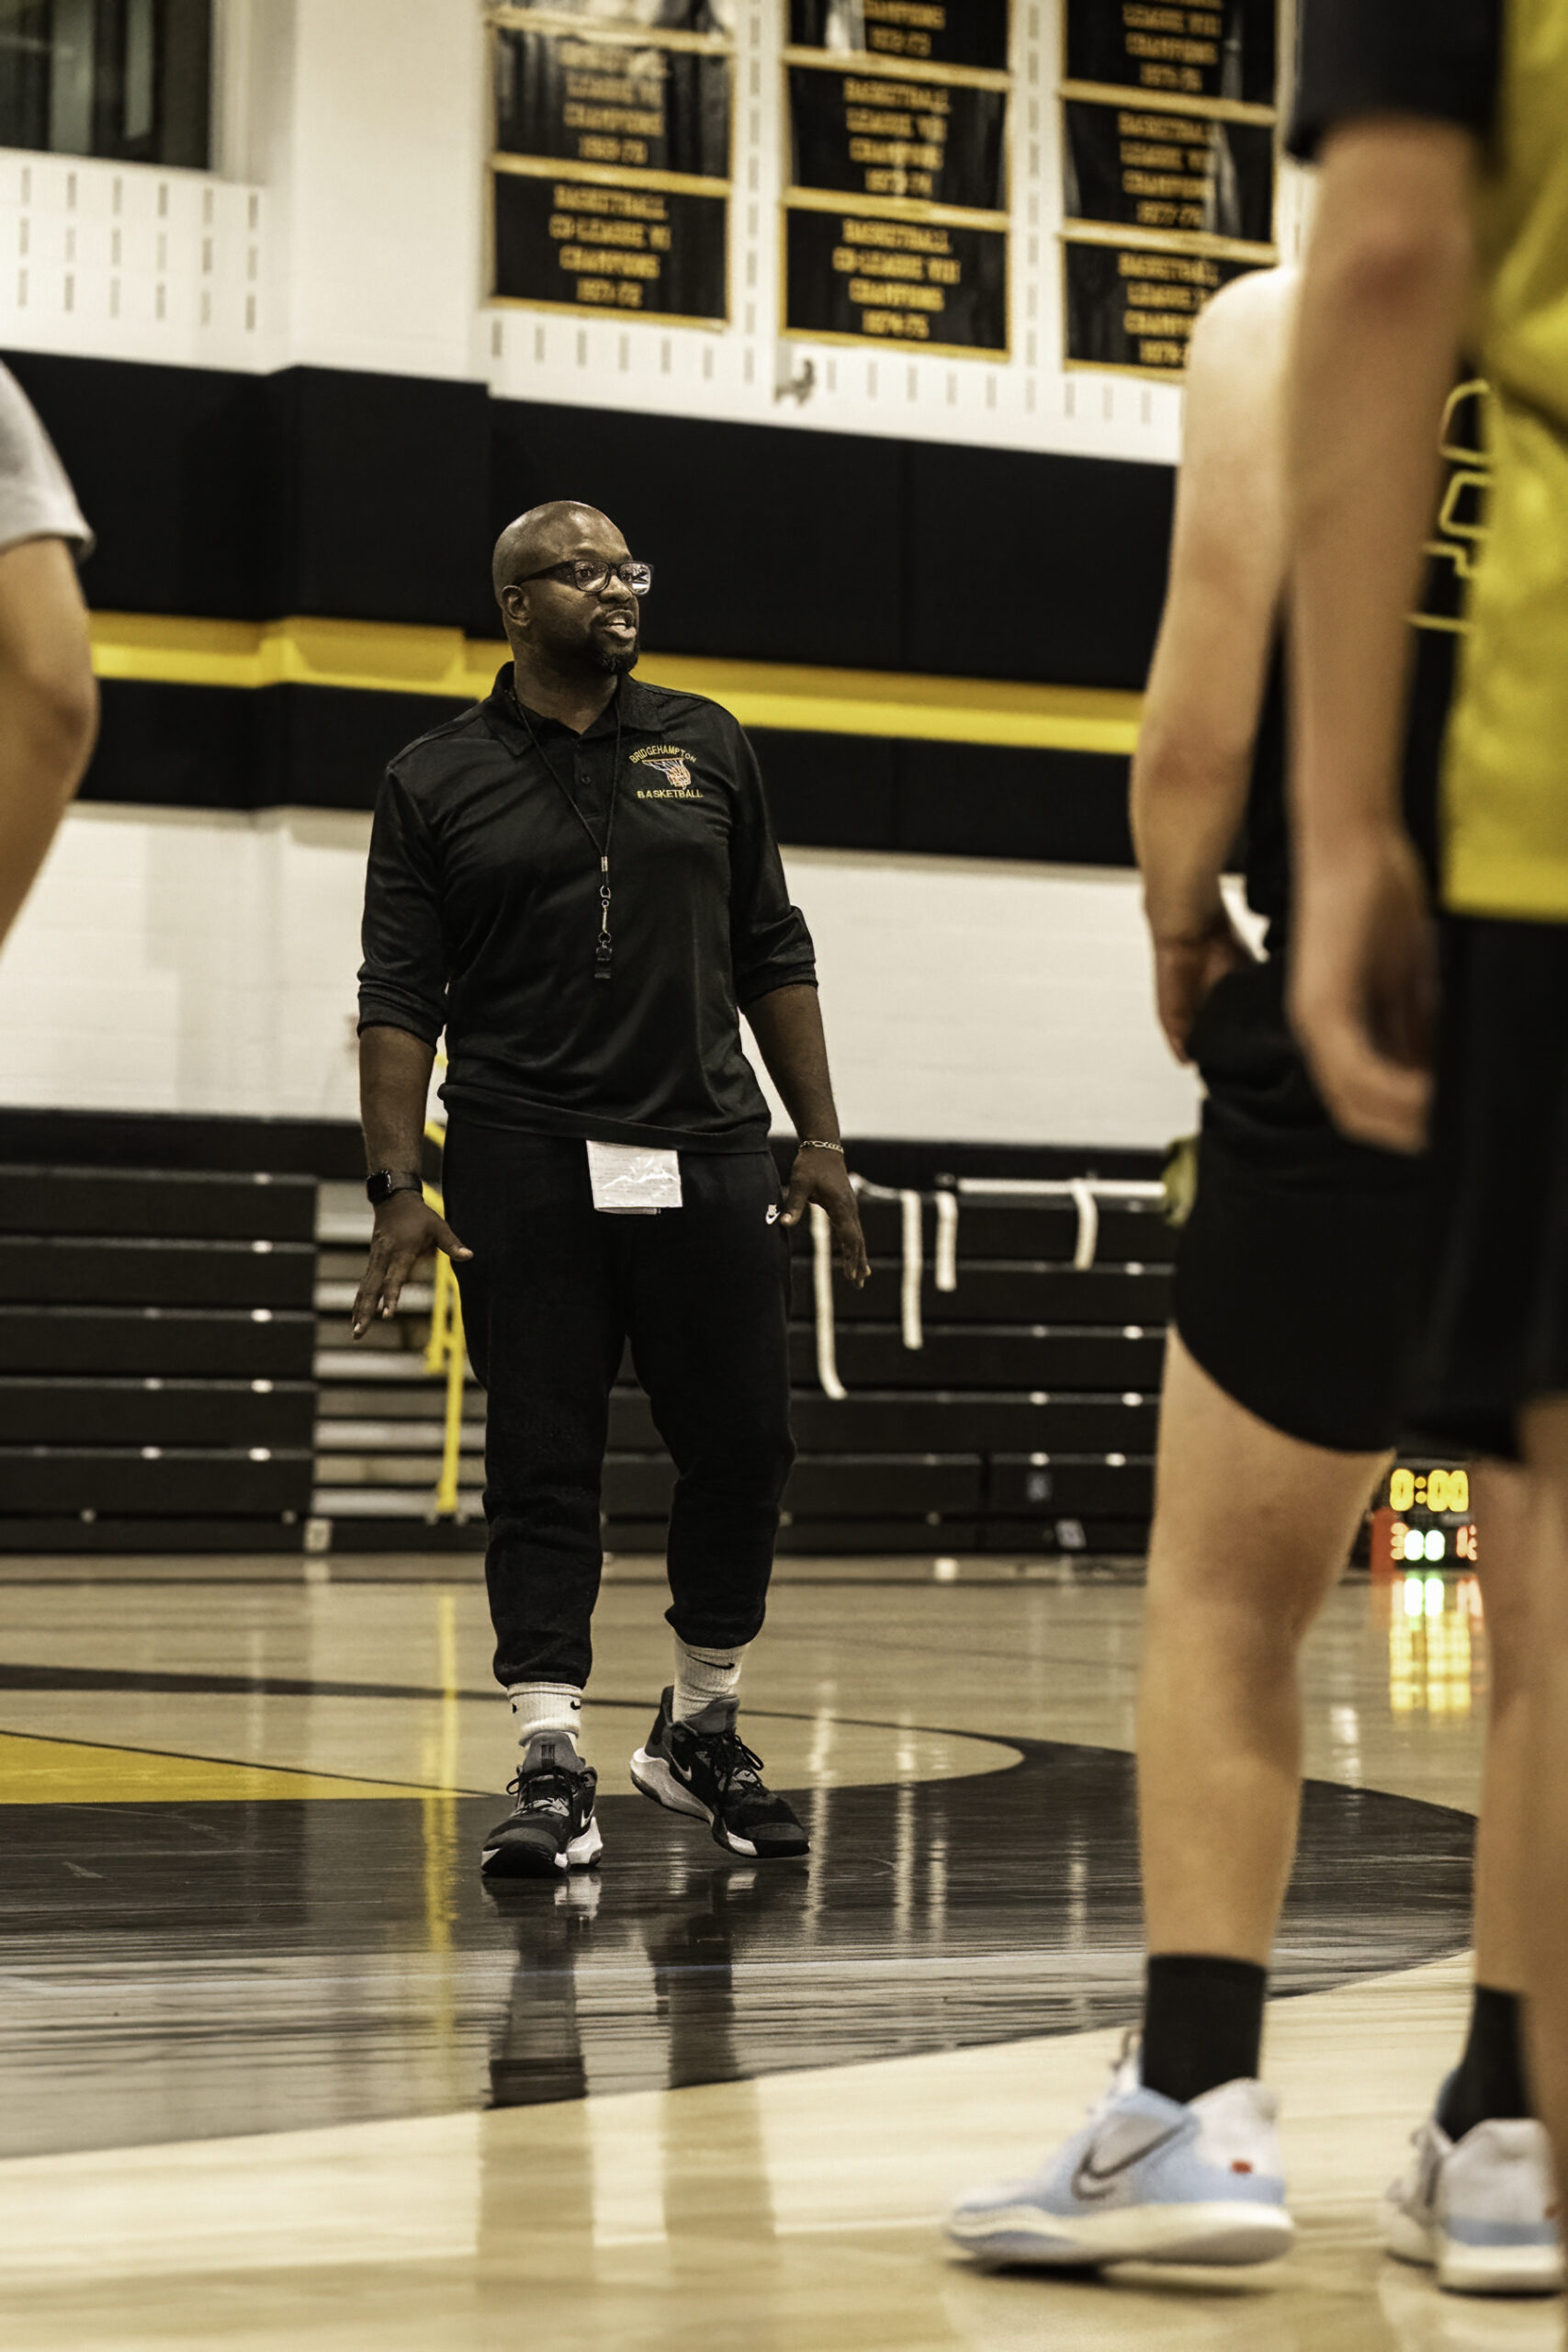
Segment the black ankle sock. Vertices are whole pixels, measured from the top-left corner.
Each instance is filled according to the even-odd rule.
[[[1259,1965],[1229,1958],[1195,1954],[1159,1954],[1148,1960],[1141,2065],[1143,2086],[1183,2103],[1226,2082],[1258,2075],[1267,1971]]]
[[[1469,2030],[1464,2053],[1440,2100],[1437,2119],[1451,2141],[1457,2141],[1483,2120],[1529,2118],[1532,2113],[1523,2066],[1520,1996],[1477,1984],[1474,1988]]]

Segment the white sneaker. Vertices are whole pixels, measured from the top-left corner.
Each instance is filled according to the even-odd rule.
[[[1549,2144],[1543,2127],[1532,2120],[1484,2120],[1453,2143],[1433,2115],[1412,2136],[1412,2160],[1382,2199],[1380,2217],[1385,2250],[1400,2260],[1434,2267],[1440,2289],[1476,2294],[1556,2293],[1563,2285],[1562,2252]]]
[[[1276,2128],[1277,2099],[1261,2083],[1248,2079],[1228,2083],[1183,2104],[1141,2086],[1135,2058],[1128,2054],[1113,2073],[1111,2089],[1082,2128],[1031,2177],[977,2190],[960,2199],[948,2219],[948,2234],[957,2245],[986,2261],[1070,2268],[1132,2260],[1239,2266],[1268,2261],[1287,2251],[1295,2234],[1287,2211]]]

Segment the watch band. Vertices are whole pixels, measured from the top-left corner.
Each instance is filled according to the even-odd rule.
[[[366,1196],[373,1205],[379,1205],[395,1193],[407,1191],[423,1193],[423,1178],[418,1171],[381,1170],[371,1174],[366,1182]]]

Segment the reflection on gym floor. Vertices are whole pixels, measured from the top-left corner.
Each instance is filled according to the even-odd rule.
[[[936,2222],[955,2187],[1032,2158],[1094,2098],[1136,2000],[1140,1964],[1129,1732],[1139,1591],[1103,1573],[1006,1579],[962,1562],[942,1580],[796,1571],[781,1578],[749,1720],[781,1782],[801,1789],[816,1847],[808,1866],[730,1863],[705,1835],[615,1785],[663,1658],[654,1597],[639,1576],[605,1588],[599,1699],[588,1736],[603,1775],[604,1871],[492,1894],[473,1867],[504,1762],[505,1718],[486,1693],[483,1598],[471,1585],[123,1584],[96,1597],[117,1627],[107,1656],[85,1649],[79,1587],[11,1581],[0,1677],[0,1789],[6,1840],[0,2273],[11,2340],[33,2352],[142,2352],[207,2324],[218,2277],[244,2280],[246,2352],[408,2352],[514,2343],[519,2296],[538,2330],[601,2347],[684,2346],[698,2291],[725,2340],[778,2352],[1073,2346],[1546,2346],[1553,2312],[1472,2310],[1379,2262],[1374,2202],[1450,2052],[1463,1995],[1472,1779],[1486,1640],[1471,1578],[1423,1572],[1344,1588],[1311,1647],[1310,1786],[1269,2040],[1303,2238],[1290,2261],[1253,2279],[1051,2284],[973,2274],[944,2253]]]

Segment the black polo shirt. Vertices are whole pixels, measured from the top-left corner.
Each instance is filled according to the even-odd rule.
[[[772,989],[816,980],[812,944],[803,916],[789,901],[755,756],[739,725],[705,698],[624,678],[604,712],[583,735],[516,705],[509,663],[488,698],[409,746],[389,764],[378,799],[368,862],[360,978],[360,1027],[398,1026],[434,1046],[446,1027],[448,1072],[442,1092],[451,1110],[484,1125],[669,1148],[737,1152],[766,1144],[769,1109],[741,1047],[739,1013]],[[610,848],[612,966],[608,982],[594,978],[601,881],[598,854],[576,810],[602,842],[613,787],[615,806]],[[621,757],[615,777],[618,705]]]

